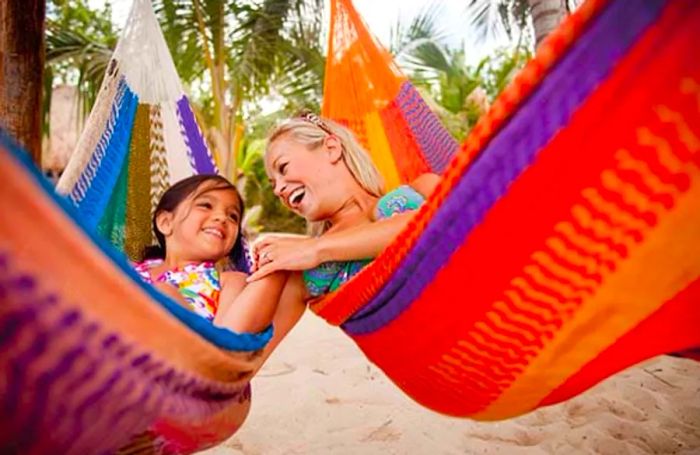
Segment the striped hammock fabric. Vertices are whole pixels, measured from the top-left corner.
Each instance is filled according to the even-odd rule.
[[[80,210],[87,225],[98,228],[99,232],[135,260],[141,255],[145,246],[155,243],[152,237],[151,214],[162,194],[172,183],[192,175],[218,173],[216,165],[198,126],[149,0],[134,0],[126,25],[114,53],[95,104],[69,163],[57,186],[58,193],[67,195]]]
[[[339,290],[312,304],[313,311],[338,326],[409,396],[427,407],[445,414],[488,420],[506,418],[567,399],[617,371],[656,354],[700,348],[700,61],[696,58],[700,25],[700,3],[693,0],[588,0],[543,45],[470,134],[445,171],[443,181],[406,230],[374,262]],[[326,74],[331,82],[346,74],[357,50],[377,46],[363,31],[347,0],[337,0],[331,41],[344,43],[331,49],[338,74]],[[363,125],[364,113],[348,118],[338,112],[354,102],[334,96],[325,100],[324,112],[352,126]],[[392,73],[395,66],[387,60],[375,67],[353,69],[352,79],[373,80],[365,71]],[[385,55],[379,48],[366,54]]]
[[[322,114],[350,128],[371,156],[383,177],[388,190],[428,172],[441,174],[458,148],[458,144],[446,130],[415,88],[401,72],[389,53],[379,45],[367,28],[349,0],[332,0],[328,53],[326,62]]]
[[[56,195],[45,179],[35,170],[28,156],[13,145],[0,129],[0,199],[6,217],[0,225],[0,439],[0,453],[64,454],[111,453],[122,447],[124,453],[190,453],[217,444],[231,436],[241,426],[251,404],[249,380],[262,361],[256,353],[264,347],[271,335],[271,329],[259,334],[237,334],[219,328],[156,292],[152,287],[143,283],[122,255],[85,222],[70,201]]]

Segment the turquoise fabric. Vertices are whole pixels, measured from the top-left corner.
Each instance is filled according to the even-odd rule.
[[[318,297],[331,292],[337,289],[370,263],[372,258],[353,261],[334,261],[321,264],[317,267],[303,272],[303,278],[310,297]],[[387,218],[397,214],[418,209],[424,201],[424,197],[409,185],[402,185],[381,197],[376,205],[374,214],[376,220]]]

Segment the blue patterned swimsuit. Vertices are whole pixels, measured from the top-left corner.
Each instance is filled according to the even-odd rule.
[[[364,260],[326,262],[313,269],[303,271],[303,278],[309,294],[312,298],[318,297],[331,292],[337,289],[370,263],[373,259],[362,259]],[[409,185],[403,185],[382,196],[377,203],[374,214],[376,220],[388,218],[394,215],[419,208],[424,201],[424,197]]]

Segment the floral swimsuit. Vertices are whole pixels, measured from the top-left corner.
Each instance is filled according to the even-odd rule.
[[[218,308],[221,285],[219,272],[213,262],[190,263],[181,268],[167,271],[155,279],[155,282],[165,282],[176,286],[184,298],[190,305],[194,312],[212,322]],[[162,264],[164,260],[158,259],[150,259],[136,264],[135,269],[146,283],[154,284],[150,270]]]
[[[314,298],[334,291],[365,267],[373,259],[364,259],[353,261],[336,261],[323,263],[315,268],[303,272],[304,281],[310,296]],[[424,201],[424,197],[409,185],[403,185],[385,194],[378,202],[375,209],[375,219],[384,219],[403,212],[415,210],[421,206]]]

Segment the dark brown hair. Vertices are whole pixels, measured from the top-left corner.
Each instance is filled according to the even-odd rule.
[[[230,181],[223,177],[215,174],[199,174],[180,180],[164,192],[154,212],[152,220],[153,231],[158,242],[158,245],[146,247],[144,254],[144,259],[160,258],[164,258],[166,252],[165,237],[159,230],[157,224],[157,217],[163,212],[174,212],[181,203],[193,194],[204,184],[208,182],[214,183],[204,191],[230,189],[235,193],[238,199],[240,210],[239,219],[242,223],[244,208],[243,200],[237,189]],[[239,260],[238,256],[244,256],[242,230],[239,226],[238,234],[230,254],[230,258],[234,264],[238,264]]]

